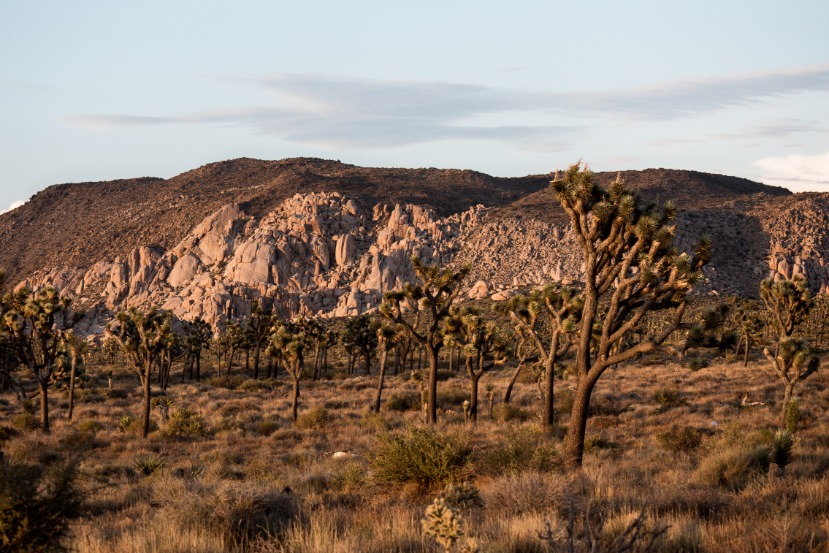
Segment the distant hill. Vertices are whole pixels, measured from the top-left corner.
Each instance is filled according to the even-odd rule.
[[[471,262],[476,295],[509,295],[513,289],[554,279],[578,280],[580,263],[565,217],[548,185],[553,174],[501,179],[470,170],[367,168],[319,159],[301,158],[276,161],[240,159],[210,164],[166,180],[154,178],[56,185],[40,192],[22,207],[0,216],[0,263],[14,282],[24,280],[32,286],[50,283],[72,290],[84,305],[102,315],[132,304],[156,303],[186,316],[204,315],[216,322],[241,311],[249,297],[261,297],[293,312],[303,311],[335,316],[374,309],[383,291],[412,277],[408,258],[412,253],[446,264]],[[797,273],[806,275],[815,291],[829,289],[829,194],[801,194],[735,177],[680,170],[621,171],[621,178],[647,202],[674,201],[679,210],[679,243],[689,246],[693,238],[706,233],[714,238],[715,256],[700,291],[753,294],[760,279],[770,275],[782,278]],[[597,173],[600,182],[608,184],[618,173]]]

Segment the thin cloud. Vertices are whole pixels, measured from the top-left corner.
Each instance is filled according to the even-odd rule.
[[[0,214],[3,214],[11,211],[19,207],[20,207],[26,203],[25,201],[13,201],[8,208],[4,210],[0,210]]]
[[[458,83],[353,79],[311,74],[276,73],[248,81],[273,93],[275,101],[273,106],[245,107],[169,116],[124,115],[87,115],[72,117],[71,124],[99,130],[178,124],[216,124],[248,127],[259,133],[295,142],[349,148],[396,147],[441,140],[503,140],[529,149],[542,137],[557,143],[571,141],[584,131],[584,126],[566,126],[550,124],[563,114],[569,117],[668,120],[759,102],[772,98],[801,92],[829,89],[829,66],[796,70],[669,83],[629,90],[566,92],[512,90]],[[527,120],[528,115],[536,119],[537,124],[510,124],[510,120]],[[504,125],[486,125],[478,122],[484,119],[496,119]],[[789,128],[777,132],[795,132]]]
[[[752,164],[763,172],[760,178],[764,181],[789,188],[795,191],[816,191],[825,192],[829,191],[829,151],[823,154],[813,155],[795,155],[768,157],[757,160]]]

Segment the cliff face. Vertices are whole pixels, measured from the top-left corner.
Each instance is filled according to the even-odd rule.
[[[167,181],[141,180],[114,187],[141,188],[144,203],[122,206],[110,197],[111,208],[135,217],[119,217],[76,210],[77,228],[87,228],[108,221],[95,235],[58,236],[40,246],[51,253],[35,271],[30,257],[19,263],[29,225],[50,229],[78,201],[76,189],[62,195],[48,189],[36,203],[49,208],[42,216],[26,211],[0,216],[0,236],[12,246],[0,253],[0,261],[28,286],[51,284],[72,292],[89,312],[87,331],[98,332],[115,311],[133,306],[156,304],[187,320],[199,315],[219,326],[228,318],[247,315],[252,297],[274,305],[285,314],[300,313],[337,317],[375,310],[385,292],[413,279],[410,256],[455,267],[469,262],[473,270],[464,293],[470,298],[504,299],[518,289],[554,280],[578,281],[582,265],[571,229],[546,184],[550,176],[500,180],[473,172],[426,170],[372,170],[328,162],[302,160],[301,166],[330,172],[337,170],[352,179],[360,178],[364,186],[323,183],[313,179],[287,186],[238,175],[231,162],[197,170]],[[829,194],[796,195],[741,179],[681,171],[651,170],[622,175],[646,200],[663,201],[673,190],[678,198],[680,244],[688,248],[695,237],[708,233],[714,239],[715,257],[699,290],[754,295],[762,277],[789,278],[796,274],[806,275],[815,292],[829,291]],[[159,186],[164,199],[181,180],[203,195],[192,205],[182,198],[175,216],[151,194]],[[231,193],[213,193],[217,169],[222,168],[224,181],[239,184]],[[96,236],[124,236],[124,244],[98,248]],[[113,184],[75,185],[93,196]],[[204,206],[216,208],[182,231]],[[599,174],[600,180],[608,181],[616,174]],[[209,184],[200,189],[199,174]],[[288,164],[295,177],[297,166]]]

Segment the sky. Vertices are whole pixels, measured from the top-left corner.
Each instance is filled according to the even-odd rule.
[[[501,177],[551,172],[581,160],[597,171],[666,167],[729,174],[801,191],[829,191],[829,1],[569,1],[310,1],[89,1],[1,0],[0,5],[0,212],[17,205],[51,184],[151,176],[166,178],[211,162],[240,157],[275,159],[303,156],[327,158],[363,166],[470,168]]]

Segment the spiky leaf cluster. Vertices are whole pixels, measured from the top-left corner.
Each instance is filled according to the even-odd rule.
[[[805,320],[812,305],[812,298],[806,280],[799,275],[794,278],[775,282],[771,279],[762,280],[760,287],[760,295],[772,320],[776,327],[779,334],[783,337],[791,337],[797,325]]]

